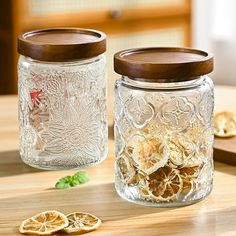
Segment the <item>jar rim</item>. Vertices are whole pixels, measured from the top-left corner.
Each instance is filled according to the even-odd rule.
[[[114,70],[119,74],[127,76],[131,79],[144,82],[157,82],[166,83],[186,81],[192,80],[195,77],[207,74],[213,71],[213,55],[204,51],[199,50],[190,48],[170,47],[155,47],[151,48],[143,48],[129,49],[118,52],[114,56]]]
[[[19,54],[26,56],[39,61],[58,62],[65,62],[73,60],[82,59],[86,59],[100,55],[106,51],[106,35],[102,32],[90,29],[76,28],[49,28],[45,29],[41,29],[28,32],[21,34],[18,38],[18,50]]]

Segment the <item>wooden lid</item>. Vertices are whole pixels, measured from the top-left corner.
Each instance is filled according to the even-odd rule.
[[[158,48],[148,48],[130,49],[119,52],[114,55],[114,70],[119,74],[127,76],[134,80],[150,82],[159,82],[164,83],[185,81],[195,79],[195,77],[202,75],[207,74],[213,71],[213,56],[206,52],[194,49],[186,48],[156,47]]]
[[[89,58],[100,55],[106,51],[106,36],[104,33],[97,31],[88,29],[72,28],[51,28],[45,29],[37,30],[29,32],[23,34],[18,37],[18,52],[22,55],[27,56],[33,59],[41,61],[56,62],[61,62],[74,60],[78,59]]]

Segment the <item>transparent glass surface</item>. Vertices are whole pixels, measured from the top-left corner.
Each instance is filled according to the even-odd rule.
[[[67,63],[50,63],[35,61],[20,55],[18,67],[19,87],[19,111],[20,133],[20,154],[23,161],[29,165],[37,168],[48,169],[70,169],[74,168],[78,169],[94,165],[105,159],[108,150],[107,145],[108,141],[107,122],[106,93],[105,58],[103,54],[95,58]]]
[[[169,83],[147,83],[134,81],[126,77],[117,80],[115,86],[115,129],[116,171],[115,184],[118,194],[123,198],[133,202],[151,206],[178,206],[191,204],[200,200],[207,196],[212,191],[213,177],[213,128],[212,121],[214,102],[213,84],[210,78],[203,76],[187,82]]]

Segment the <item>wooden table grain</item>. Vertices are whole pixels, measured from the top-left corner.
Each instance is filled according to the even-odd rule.
[[[196,236],[209,235],[218,235],[223,236],[227,235],[236,236],[236,167],[231,166],[219,163],[215,163],[214,189],[208,198],[196,204],[189,206],[177,208],[154,208],[146,207],[130,203],[123,200],[116,194],[114,187],[114,144],[112,139],[109,140],[109,154],[107,159],[102,163],[96,167],[87,169],[91,179],[89,183],[81,186],[65,190],[57,190],[53,188],[56,181],[63,176],[72,174],[76,171],[44,171],[31,168],[22,163],[19,156],[18,143],[17,102],[16,96],[2,96],[0,99],[0,236],[9,236],[20,235],[18,231],[18,227],[21,221],[39,212],[47,210],[54,209],[66,213],[77,211],[86,211],[96,215],[102,219],[103,223],[98,230],[87,234],[89,236],[116,236],[120,235],[139,236],[146,236],[181,235],[185,236],[192,235]],[[219,89],[225,89],[227,94],[227,86]],[[230,99],[236,99],[236,87],[235,90],[235,97]]]

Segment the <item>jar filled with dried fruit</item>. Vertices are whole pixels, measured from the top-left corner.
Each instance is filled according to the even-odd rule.
[[[108,135],[107,128],[106,97],[106,87],[105,64],[106,36],[101,32],[92,30],[73,28],[56,28],[33,31],[24,34],[18,37],[18,51],[21,55],[19,59],[18,69],[19,83],[19,111],[20,133],[20,154],[23,161],[29,165],[37,168],[46,169],[70,169],[74,168],[78,169],[97,164],[106,158],[107,152]]]
[[[123,198],[129,201],[150,206],[180,206],[194,203],[206,197],[212,191],[213,173],[213,128],[212,121],[214,97],[212,80],[205,75],[213,71],[213,57],[207,53],[199,50],[180,48],[143,48],[123,51],[115,54],[114,59],[114,70],[123,76],[115,82],[115,121],[116,177],[115,184],[118,194]]]

